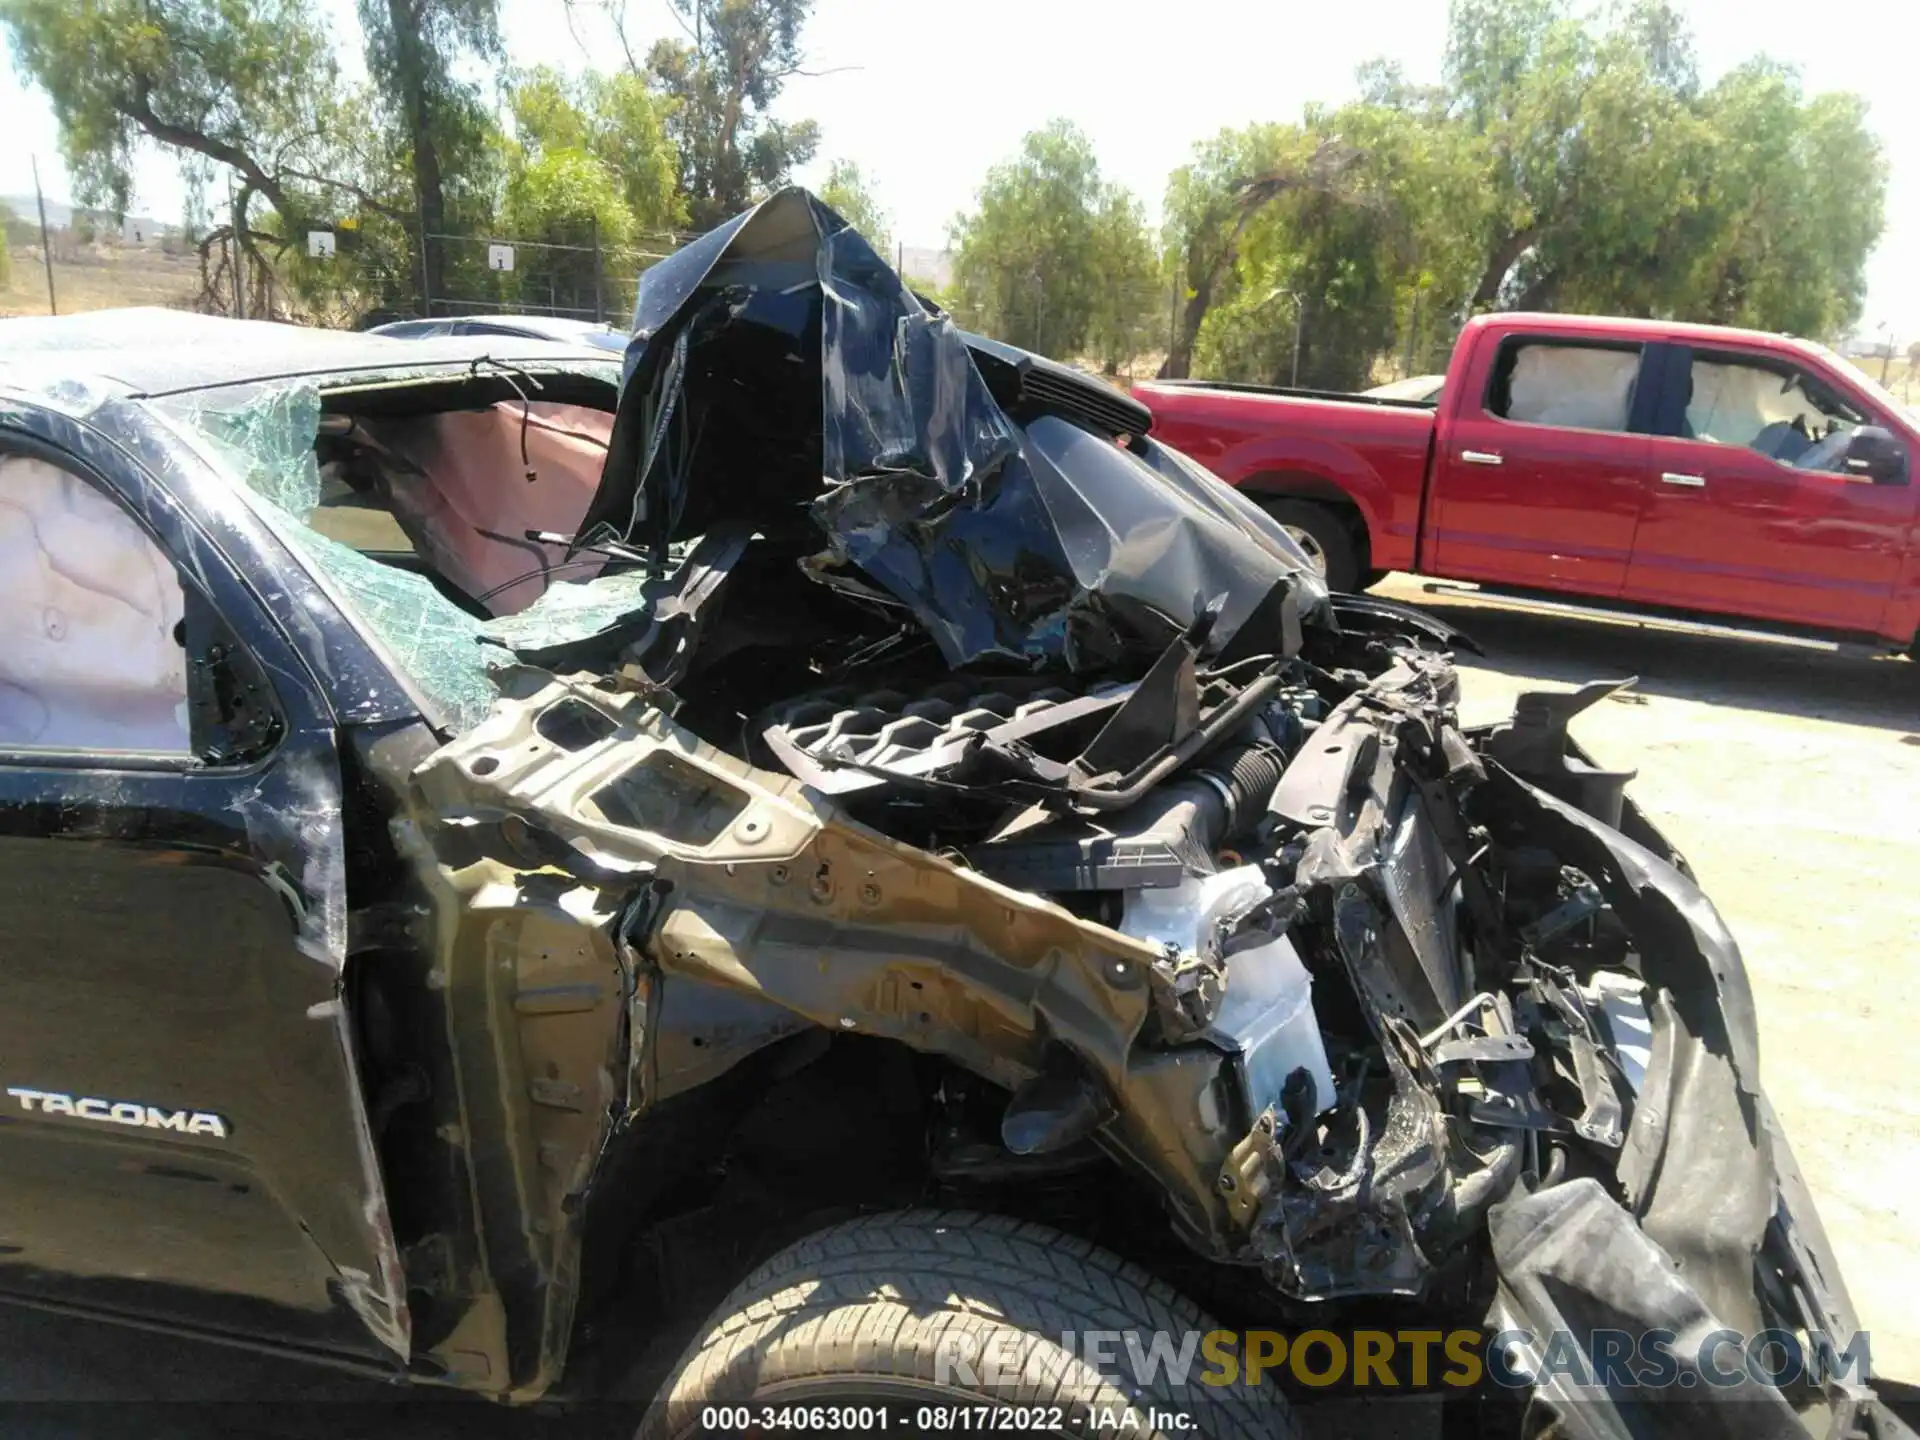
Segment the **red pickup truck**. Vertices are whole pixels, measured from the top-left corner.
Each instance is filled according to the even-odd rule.
[[[1437,400],[1419,401],[1183,381],[1150,381],[1135,389],[1154,414],[1153,434],[1260,499],[1303,543],[1337,589],[1361,588],[1391,569],[1475,582],[1500,591],[1558,592],[1620,607],[1743,619],[1776,628],[1920,649],[1920,488],[1911,483],[1910,457],[1920,446],[1920,418],[1823,346],[1778,335],[1662,322],[1510,313],[1475,318],[1462,332]]]

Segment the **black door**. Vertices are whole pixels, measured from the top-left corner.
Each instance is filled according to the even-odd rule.
[[[241,1334],[254,1341],[370,1356],[405,1355],[408,1331],[397,1261],[340,997],[346,902],[333,715],[311,678],[227,560],[166,492],[110,445],[80,445],[95,463],[0,428],[0,1084],[0,1288],[53,1303]]]

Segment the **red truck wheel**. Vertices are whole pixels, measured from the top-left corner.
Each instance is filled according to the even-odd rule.
[[[1310,501],[1281,499],[1264,502],[1266,511],[1298,542],[1332,590],[1350,592],[1359,588],[1361,578],[1357,544],[1344,516],[1331,507]]]

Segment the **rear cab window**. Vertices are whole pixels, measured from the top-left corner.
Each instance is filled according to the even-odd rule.
[[[284,728],[266,676],[202,593],[117,497],[92,478],[37,450],[0,436],[0,763],[46,763],[52,757],[80,758],[112,767],[153,760],[179,768],[247,762],[270,750]]]
[[[1518,335],[1502,340],[1492,366],[1484,402],[1489,416],[1514,423],[1617,433],[1633,431],[1634,406],[1643,348],[1637,343],[1603,343]]]

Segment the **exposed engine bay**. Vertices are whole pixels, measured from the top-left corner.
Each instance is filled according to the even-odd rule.
[[[983,1086],[972,1119],[927,1139],[932,1173],[1020,1186],[1098,1163],[1132,1177],[1198,1259],[1253,1278],[1283,1308],[1468,1297],[1493,1328],[1769,1327],[1851,1336],[1854,1322],[1759,1088],[1753,1010],[1737,946],[1672,849],[1566,735],[1568,720],[1614,687],[1527,697],[1506,725],[1463,731],[1451,652],[1471,642],[1417,611],[1363,596],[1330,596],[1284,533],[1252,503],[1152,439],[1145,409],[1072,371],[959,334],[812,197],[790,190],[648,271],[603,480],[567,549],[637,578],[632,606],[563,636],[491,631],[513,656],[490,714],[418,766],[403,844],[436,902],[450,1005],[496,1017],[501,1095],[516,1068],[534,1076],[525,1175],[549,1264],[576,1230],[577,1200],[620,1131],[760,1054],[810,1035],[891,1041]],[[1864,1392],[1794,1395],[1747,1385],[1740,1434],[1798,1432],[1797,1409],[1864,1404]],[[617,1022],[566,998],[619,974]]]

